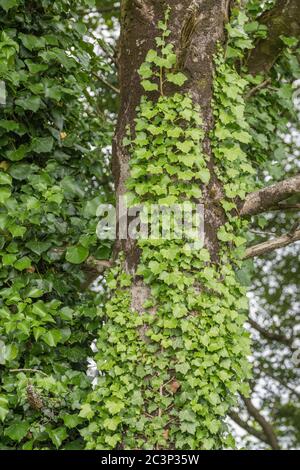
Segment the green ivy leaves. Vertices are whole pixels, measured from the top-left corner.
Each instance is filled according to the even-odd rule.
[[[158,50],[150,49],[147,54],[144,62],[139,69],[138,72],[141,78],[141,85],[145,91],[149,92],[154,91],[160,91],[160,94],[163,95],[164,86],[167,82],[181,87],[187,80],[187,77],[181,72],[176,72],[175,68],[177,57],[173,50],[174,46],[170,43],[166,43],[166,39],[169,35],[170,31],[167,27],[167,21],[169,14],[167,11],[165,18],[165,22],[160,22],[158,26],[162,32],[162,36],[155,38]],[[157,81],[148,80],[151,78]]]
[[[73,264],[80,264],[85,261],[88,256],[89,252],[89,250],[85,247],[81,245],[76,246],[68,248],[66,254],[66,260]]]
[[[176,85],[181,86],[187,81],[187,78],[183,73],[179,72],[177,73],[169,73],[166,75],[167,81]]]
[[[83,438],[78,430],[85,425],[85,418],[77,417],[91,381],[86,375],[86,360],[90,353],[90,347],[99,325],[99,312],[94,301],[95,294],[81,287],[90,281],[81,266],[90,253],[94,255],[110,249],[110,245],[96,240],[97,206],[112,191],[102,181],[107,167],[99,157],[99,149],[110,144],[111,122],[102,120],[93,110],[98,106],[99,83],[91,79],[94,71],[102,69],[103,63],[93,54],[93,48],[86,38],[89,33],[79,19],[85,12],[86,1],[72,2],[68,0],[53,2],[2,0],[0,4],[0,80],[6,83],[6,105],[0,107],[0,144],[2,159],[0,166],[0,352],[1,375],[0,386],[0,440],[3,447],[23,449],[83,448]],[[36,409],[31,394],[42,397],[43,407]],[[26,369],[12,374],[11,369]],[[89,106],[89,120],[84,114]],[[29,383],[33,388],[33,392],[28,391]]]
[[[7,12],[12,8],[16,7],[20,2],[20,0],[0,0],[0,7],[1,7]]]

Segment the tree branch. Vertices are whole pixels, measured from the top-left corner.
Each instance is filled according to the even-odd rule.
[[[82,287],[84,289],[91,285],[100,275],[104,273],[105,270],[113,266],[113,260],[99,260],[93,257],[94,256],[89,256],[81,265],[82,269],[85,273],[86,279]],[[63,255],[68,247],[58,247],[51,250],[58,255]]]
[[[98,260],[92,257],[89,257],[84,263],[85,266],[95,269],[99,274],[103,273],[105,270],[111,267],[112,267],[112,261],[108,260]]]
[[[99,75],[95,73],[93,73],[93,76],[104,84],[106,87],[111,89],[114,93],[119,94],[120,94],[120,90],[112,84],[105,79],[104,77]]]
[[[253,319],[249,318],[248,319],[248,323],[265,338],[269,340],[276,341],[284,344],[290,347],[293,341],[293,338],[289,338],[287,337],[283,334],[277,333],[273,333],[265,329],[255,321]]]
[[[242,399],[250,415],[258,422],[262,429],[266,437],[268,443],[273,450],[280,450],[280,447],[278,442],[277,437],[271,425],[263,416],[259,411],[253,404],[250,399],[246,398],[242,396]]]
[[[241,419],[239,414],[233,411],[229,412],[229,417],[237,424],[243,429],[253,436],[257,438],[259,440],[267,444],[269,444],[263,433],[257,430],[250,425],[245,421]]]
[[[90,256],[87,260],[83,263],[82,268],[85,274],[86,280],[81,288],[85,289],[89,287],[100,275],[104,273],[105,270],[110,268],[113,264],[113,262],[109,260],[98,260]]]
[[[112,13],[119,12],[120,8],[120,4],[118,3],[110,6],[104,7],[99,7],[97,8],[97,12],[101,14],[110,13]]]
[[[300,204],[285,204],[277,203],[279,204],[275,207],[270,209],[270,211],[279,211],[300,210]]]
[[[268,78],[261,83],[250,89],[245,96],[245,98],[246,100],[250,98],[254,95],[259,91],[264,88],[267,87],[268,84],[271,83],[271,79],[269,78]]]
[[[248,248],[246,251],[244,259],[246,259],[264,255],[277,249],[285,247],[295,242],[300,240],[300,230],[296,230],[294,233],[285,235],[265,242]]]
[[[268,376],[279,383],[279,385],[280,385],[288,390],[300,401],[300,393],[299,393],[288,384],[286,384],[283,380],[278,377],[277,377],[264,367],[262,369],[262,373]]]
[[[285,46],[280,36],[287,36],[300,37],[300,4],[299,0],[278,0],[274,8],[261,16],[260,23],[268,27],[268,35],[266,39],[262,39],[258,41],[255,47],[250,54],[248,61],[248,69],[250,73],[254,75],[260,73],[267,73],[272,67]]]
[[[277,205],[282,201],[296,194],[300,194],[300,174],[297,175],[255,192],[248,194],[245,200],[239,210],[242,216],[259,214],[268,210],[271,210],[275,208],[279,209],[281,207]]]

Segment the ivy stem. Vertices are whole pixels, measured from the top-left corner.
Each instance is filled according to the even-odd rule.
[[[9,371],[13,373],[24,372],[29,372],[40,373],[42,375],[47,377],[47,374],[40,370],[36,369],[24,368],[20,368],[22,369],[12,369]]]
[[[159,408],[158,413],[158,414],[159,419],[162,415],[162,410],[163,409]],[[163,396],[163,384],[160,388],[160,396]]]
[[[160,92],[161,96],[164,96],[163,87],[163,69],[164,68],[160,67]]]

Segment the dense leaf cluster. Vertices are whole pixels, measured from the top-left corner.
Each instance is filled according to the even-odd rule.
[[[0,79],[6,88],[6,103],[0,107],[0,142],[1,152],[0,175],[0,361],[1,376],[0,389],[0,439],[2,447],[39,448],[80,447],[82,439],[77,429],[84,420],[79,414],[80,404],[90,386],[86,373],[86,362],[94,332],[99,323],[93,292],[82,293],[82,286],[88,282],[89,276],[80,264],[90,255],[102,258],[108,248],[100,245],[96,237],[96,209],[102,198],[106,199],[107,164],[101,151],[110,141],[110,126],[97,111],[96,89],[93,74],[102,67],[94,52],[93,44],[85,36],[87,31],[82,19],[84,10],[91,1],[47,1],[11,0],[0,2]]]

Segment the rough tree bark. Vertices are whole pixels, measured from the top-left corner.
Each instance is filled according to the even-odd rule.
[[[240,215],[256,215],[276,208],[280,209],[280,203],[292,196],[300,194],[300,174],[287,179],[255,192],[248,194],[246,198],[242,203],[240,209]]]
[[[203,115],[206,137],[204,143],[204,152],[211,157],[209,165],[212,176],[210,183],[203,191],[203,201],[205,205],[205,243],[211,254],[211,258],[215,260],[218,249],[217,230],[224,222],[224,214],[219,201],[222,197],[222,188],[214,174],[214,163],[208,134],[213,127],[213,116],[211,104],[212,96],[213,66],[213,55],[216,50],[217,42],[224,40],[224,25],[228,14],[227,10],[228,2],[224,0],[197,0],[192,2],[188,0],[181,1],[177,0],[162,1],[148,0],[127,0],[122,2],[121,9],[121,28],[119,61],[120,109],[114,144],[113,170],[116,188],[117,199],[126,192],[125,183],[129,174],[129,160],[130,156],[122,145],[128,124],[133,130],[136,108],[143,93],[137,71],[144,60],[148,50],[154,47],[154,38],[158,35],[157,25],[158,21],[163,18],[167,6],[171,6],[171,16],[169,26],[172,31],[171,40],[175,47],[182,69],[190,79],[184,89],[191,94],[195,103],[200,104]],[[122,250],[126,257],[126,269],[130,274],[134,274],[139,260],[139,252],[135,242],[128,239],[117,243],[116,252]],[[141,284],[141,280],[135,277],[133,288],[133,307],[140,309],[147,294],[147,290]]]

